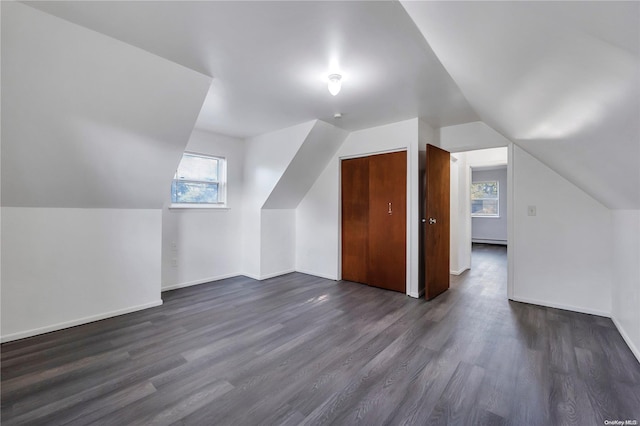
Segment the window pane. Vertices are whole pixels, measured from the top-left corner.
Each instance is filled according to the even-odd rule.
[[[184,154],[177,170],[175,178],[178,179],[193,180],[211,182],[218,182],[218,160],[214,158],[206,158],[199,156],[187,154]]]
[[[471,211],[472,215],[481,216],[498,216],[499,213],[498,208],[498,200],[486,200],[472,200],[471,205]]]
[[[218,203],[218,183],[203,183],[185,182],[177,180],[172,181],[172,203],[199,203],[203,204]]]
[[[472,183],[471,188],[471,200],[480,199],[498,199],[498,181],[491,181],[489,182],[476,182]]]

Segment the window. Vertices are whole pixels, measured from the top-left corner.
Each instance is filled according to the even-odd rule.
[[[486,181],[482,182],[473,182],[471,186],[471,213],[472,217],[499,217],[499,192],[498,181]]]
[[[171,199],[172,205],[178,207],[183,206],[187,207],[196,205],[213,207],[218,206],[224,206],[226,191],[226,162],[224,158],[185,152],[175,173],[171,188]]]

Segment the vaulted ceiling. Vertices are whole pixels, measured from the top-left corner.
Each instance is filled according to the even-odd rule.
[[[26,3],[42,10],[113,37],[213,77],[213,82],[197,123],[198,128],[239,137],[253,136],[313,119],[322,119],[347,130],[361,129],[420,116],[435,127],[477,120],[477,117],[401,5],[396,2],[346,2],[198,1],[192,2],[170,1],[70,1],[66,2],[44,1]],[[327,90],[327,76],[334,70],[343,74],[343,91],[334,98]],[[337,112],[344,114],[338,121],[332,118]]]
[[[2,110],[1,201],[2,207],[146,208],[160,208],[168,197],[171,178],[191,134],[212,79],[200,73],[101,34],[67,22],[16,2],[2,2],[2,23],[1,106]]]
[[[402,3],[444,66],[482,120],[607,206],[614,208],[640,209],[640,2],[414,2],[408,1]]]
[[[198,128],[235,136],[247,137],[313,119],[321,119],[350,131],[419,116],[435,128],[481,120],[516,143],[610,208],[640,208],[640,2],[305,2],[135,2],[26,2],[27,4],[213,77],[212,83],[196,124]],[[343,91],[335,98],[327,92],[325,77],[335,69],[344,75]],[[336,112],[344,114],[342,119],[332,119]]]

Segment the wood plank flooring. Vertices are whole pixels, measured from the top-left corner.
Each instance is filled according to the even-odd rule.
[[[640,366],[609,319],[506,301],[506,248],[497,246],[474,245],[472,270],[452,279],[451,289],[429,303],[397,293],[348,282],[336,282],[296,273],[260,282],[240,277],[163,293],[164,306],[1,345],[1,419],[3,425],[128,425],[133,424],[238,425],[360,424],[365,425],[603,425],[605,420],[640,420]]]

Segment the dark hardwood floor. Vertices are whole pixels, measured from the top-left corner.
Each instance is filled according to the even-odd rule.
[[[603,425],[605,420],[640,420],[640,366],[609,319],[506,301],[506,250],[502,246],[475,245],[472,270],[451,279],[451,289],[430,302],[360,284],[336,282],[296,273],[260,282],[241,277],[164,293],[164,306],[1,345],[1,384],[2,424],[84,425],[175,424],[210,425],[332,424],[553,425]]]

